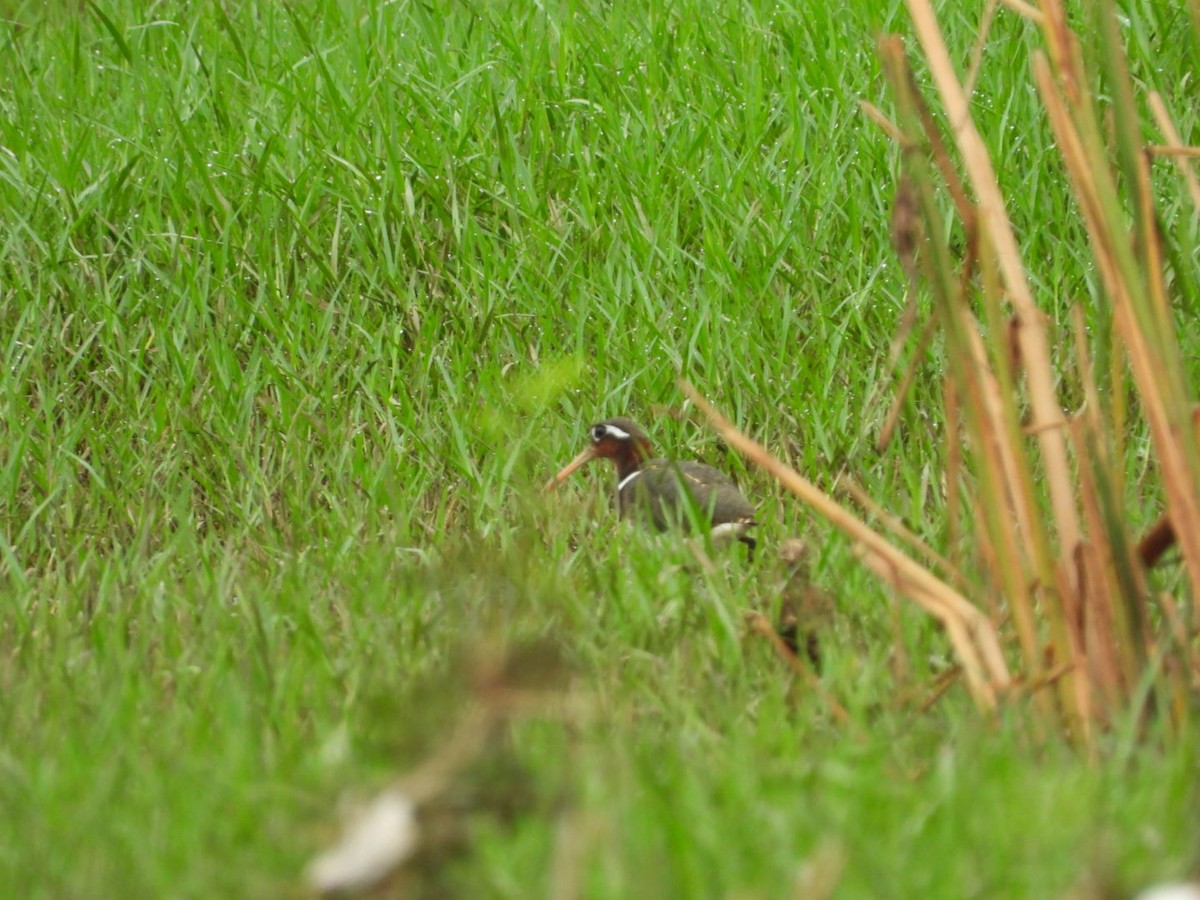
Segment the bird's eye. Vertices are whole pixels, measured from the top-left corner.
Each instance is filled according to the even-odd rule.
[[[597,424],[592,427],[591,432],[591,438],[595,443],[600,441],[607,435],[607,427],[602,424]]]

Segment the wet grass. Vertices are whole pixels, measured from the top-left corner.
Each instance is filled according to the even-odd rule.
[[[899,4],[802,5],[691,0],[645,7],[574,0],[523,6],[350,3],[141,4],[119,0],[89,5],[4,4],[0,132],[0,805],[0,883],[8,896],[298,896],[304,861],[330,837],[343,791],[368,792],[404,766],[457,714],[445,680],[481,636],[550,640],[562,648],[597,713],[582,723],[526,722],[511,737],[529,799],[513,823],[482,821],[474,848],[444,877],[464,895],[525,897],[549,894],[563,816],[582,823],[581,877],[586,896],[785,896],[809,860],[844,859],[838,896],[1055,895],[1092,877],[1123,887],[1190,872],[1198,861],[1195,742],[1114,731],[1095,766],[1064,745],[1033,746],[1014,708],[999,723],[982,723],[959,687],[927,711],[912,699],[947,663],[940,634],[860,571],[848,546],[725,450],[683,404],[674,382],[682,373],[775,451],[826,487],[844,469],[934,544],[944,536],[936,347],[888,452],[872,449],[890,398],[886,353],[904,302],[904,280],[887,242],[894,150],[857,109],[858,99],[886,102],[873,37],[907,27]],[[623,412],[643,422],[666,453],[695,456],[732,471],[762,509],[761,563],[731,553],[703,572],[683,547],[614,528],[609,473],[595,466],[548,501],[537,488],[579,446],[591,421]],[[1054,321],[1095,293],[1085,241],[1027,76],[1035,28],[1001,12],[981,73],[976,103],[1044,306]],[[823,639],[824,685],[851,714],[842,724],[741,627],[743,610],[776,602],[775,546],[796,534],[812,544],[812,576],[837,602]],[[1139,78],[1165,95],[1192,144],[1198,121],[1187,100],[1196,48],[1183,9],[1136,1],[1128,27]],[[1181,200],[1163,205],[1166,232],[1195,249],[1198,225]],[[976,21],[948,9],[946,27],[961,60],[969,57]],[[1154,518],[1134,462],[1132,517]],[[1163,195],[1184,197],[1164,162]]]

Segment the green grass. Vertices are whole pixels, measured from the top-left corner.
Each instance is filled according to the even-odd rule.
[[[531,721],[514,727],[510,746],[531,798],[509,826],[481,818],[474,847],[443,877],[464,896],[546,896],[561,815],[592,823],[582,878],[587,897],[783,896],[817,847],[840,846],[846,862],[837,896],[1053,896],[1091,876],[1128,888],[1200,865],[1196,738],[1112,733],[1093,767],[1064,745],[1033,746],[1017,709],[983,724],[960,687],[926,713],[896,699],[938,672],[949,652],[937,630],[906,606],[899,622],[911,675],[897,679],[892,598],[855,563],[850,547],[726,451],[682,404],[674,382],[682,373],[768,446],[825,486],[844,468],[931,542],[944,536],[939,363],[924,368],[893,448],[872,450],[891,392],[882,379],[905,288],[886,235],[897,154],[856,103],[888,104],[873,45],[879,30],[908,28],[900,3],[804,4],[686,0],[648,5],[568,0],[532,4],[308,3],[6,3],[0,43],[0,765],[0,894],[27,897],[299,896],[304,862],[334,835],[339,797],[367,794],[416,760],[457,715],[447,678],[482,635],[550,639],[562,647],[597,715],[581,723]],[[700,457],[734,471],[762,510],[762,564],[722,556],[715,572],[698,575],[679,546],[614,529],[609,473],[596,466],[549,500],[537,489],[578,447],[590,422],[620,412],[641,420],[666,452]],[[1097,295],[1086,243],[1027,74],[1037,30],[1002,11],[987,52],[974,111],[993,151],[1039,297],[1054,322]],[[740,628],[743,609],[773,602],[775,544],[798,533],[814,544],[814,577],[837,601],[822,680],[852,715],[842,726]],[[1192,85],[1196,43],[1182,4],[1130,2],[1131,61],[1142,86],[1163,91],[1187,141],[1200,142]],[[1164,227],[1178,253],[1171,276],[1186,308],[1194,304],[1200,227],[1167,163],[1155,163]],[[945,26],[957,59],[968,58],[976,23],[947,3]],[[1155,516],[1152,474],[1134,460],[1130,517]],[[1197,367],[1200,332],[1183,316],[1186,357]]]

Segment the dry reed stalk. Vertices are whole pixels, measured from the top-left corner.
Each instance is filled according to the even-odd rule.
[[[863,564],[942,624],[968,689],[980,709],[993,709],[1001,692],[1022,685],[1041,715],[1032,723],[1039,736],[1047,715],[1060,715],[1067,730],[1095,752],[1095,728],[1132,699],[1150,709],[1150,690],[1162,691],[1172,709],[1185,710],[1200,655],[1174,601],[1159,601],[1174,651],[1152,644],[1149,585],[1142,564],[1177,540],[1195,593],[1200,592],[1200,443],[1164,278],[1164,252],[1152,202],[1149,151],[1141,142],[1130,79],[1111,0],[1097,0],[1101,56],[1111,98],[1113,147],[1105,140],[1077,39],[1067,26],[1062,0],[1042,0],[1039,11],[1018,0],[998,0],[1041,26],[1049,52],[1035,57],[1032,71],[1082,213],[1102,286],[1112,305],[1114,342],[1103,395],[1096,381],[1081,310],[1072,309],[1076,368],[1085,403],[1076,416],[1065,417],[1057,394],[1046,317],[1035,305],[1003,198],[928,0],[907,0],[917,35],[948,118],[951,134],[977,202],[971,201],[929,106],[923,101],[898,37],[880,39],[880,56],[897,102],[895,122],[866,102],[861,107],[901,148],[902,174],[892,221],[892,240],[914,296],[892,346],[892,368],[911,335],[918,273],[928,282],[935,303],[884,427],[885,444],[934,326],[941,326],[949,367],[944,389],[948,444],[946,487],[951,547],[964,514],[976,521],[974,551],[995,586],[991,619],[931,567],[963,585],[962,573],[847,480],[845,489],[889,534],[881,534],[734,427],[684,381],[680,386],[728,442],[852,539]],[[1153,439],[1170,514],[1136,545],[1123,514],[1126,406],[1124,387],[1126,359]],[[1198,208],[1200,186],[1161,98],[1151,95],[1150,105]],[[963,259],[953,260],[939,189],[949,193],[966,235]],[[998,632],[1012,621],[1023,663],[1020,683],[1010,677]],[[988,0],[968,82],[972,84],[997,2]],[[961,497],[959,481],[965,465],[959,435],[973,467],[972,492]],[[1030,422],[1022,420],[1022,382],[1031,408]],[[887,535],[907,545],[924,563],[906,554]],[[1131,199],[1122,202],[1118,180]]]
[[[858,100],[859,106],[867,117],[874,123],[897,144],[902,144],[903,138],[897,125],[884,113],[878,107],[866,100]]]
[[[900,572],[893,558],[883,556],[869,548],[859,547],[860,557],[867,567],[897,592],[907,596],[939,621],[947,635],[953,650],[967,677],[968,686],[978,705],[989,710],[996,707],[996,698],[987,679],[983,657],[977,644],[972,638],[972,629],[967,627],[967,620],[947,607],[940,596],[928,590],[926,586],[906,579],[904,573]]]
[[[1040,584],[1060,657],[1067,653],[1052,553],[1034,499],[1031,472],[1019,434],[1010,378],[1005,379],[1006,390],[997,390],[970,312],[947,281],[943,237],[931,233],[927,245],[934,255],[943,249],[943,257],[932,259],[926,268],[935,297],[939,296],[950,359],[963,393],[966,421],[984,471],[980,480],[985,527],[991,534],[997,564],[993,569],[1011,603],[1025,662],[1035,674],[1042,665],[1029,582]],[[966,108],[966,98],[956,80],[937,26],[927,5],[909,4],[931,67],[950,113],[951,127],[981,202],[978,212],[965,213],[956,175],[946,180],[966,225],[973,229],[977,213],[983,223],[984,238],[980,246],[982,266],[986,279],[994,251],[1002,275],[1017,309],[1017,341],[1031,387],[1035,427],[1060,422],[1041,312],[1033,305],[991,165]],[[1057,428],[1045,428],[1038,434],[1061,540],[1068,548],[1079,541],[1078,522],[1066,464],[1065,443]],[[941,173],[953,169],[936,150],[940,143],[939,133],[915,92],[899,41],[881,42],[881,51],[901,114],[916,108]],[[937,231],[940,215],[927,179],[922,179],[926,226]],[[1071,720],[1079,717],[1073,685],[1064,685],[1060,698]],[[1040,693],[1034,701],[1049,714],[1049,700]],[[920,166],[919,156],[909,163]]]
[[[1021,0],[1001,0],[1002,5],[1015,12],[1022,17],[1035,23],[1041,25],[1044,17],[1039,9]]]
[[[1152,213],[1145,155],[1137,152],[1126,163],[1132,171],[1128,181],[1135,194],[1136,231],[1143,259],[1140,264],[1129,241],[1114,178],[1108,167],[1093,106],[1081,87],[1073,42],[1067,30],[1060,4],[1047,0],[1049,44],[1057,50],[1058,86],[1048,63],[1040,56],[1034,60],[1035,78],[1080,204],[1104,287],[1112,302],[1114,321],[1140,393],[1159,459],[1168,505],[1193,586],[1200,586],[1200,502],[1194,485],[1200,484],[1200,453],[1197,449],[1170,312],[1161,279],[1161,256]],[[1121,86],[1114,93],[1117,108],[1132,106],[1126,74],[1121,66],[1115,79]],[[1118,135],[1129,128],[1128,109],[1118,115]],[[1102,24],[1111,22],[1111,8],[1100,14]],[[1119,142],[1126,145],[1131,139],[1127,134]],[[1109,59],[1121,56],[1112,50]]]
[[[990,532],[1000,555],[995,571],[1004,587],[1003,592],[1012,609],[1024,657],[1036,673],[1042,664],[1033,603],[1030,564],[1037,565],[1028,551],[1030,546],[1044,542],[1029,477],[1030,467],[1019,442],[1020,426],[1011,403],[1012,392],[1002,390],[997,377],[988,366],[985,349],[977,326],[972,319],[964,334],[978,380],[976,402],[984,417],[971,429],[977,445],[976,453],[985,468],[980,487],[984,492],[984,517],[992,522]]]
[[[1026,368],[1035,425],[1060,420],[1062,412],[1055,391],[1043,313],[1037,308],[1027,282],[1013,231],[988,153],[970,115],[967,98],[956,76],[929,0],[907,0],[915,30],[948,115],[950,126],[978,200],[978,215],[996,253],[1009,300],[1015,307],[1020,327],[1018,335]],[[1058,429],[1041,430],[1037,436],[1046,468],[1046,477],[1061,547],[1069,554],[1081,538],[1064,437]]]
[[[1193,639],[1189,637],[1189,630],[1186,626],[1175,599],[1165,592],[1158,595],[1158,603],[1170,628],[1172,636],[1195,677],[1200,678],[1200,648],[1196,648]]]
[[[1068,717],[1067,722],[1073,733],[1079,736],[1090,753],[1095,751],[1093,722],[1096,708],[1091,687],[1084,670],[1086,662],[1086,642],[1083,634],[1084,612],[1083,599],[1077,590],[1071,590],[1067,582],[1067,571],[1079,569],[1078,557],[1069,561],[1061,561],[1056,568],[1056,576],[1059,580],[1058,590],[1065,603],[1061,625],[1066,631],[1067,651],[1063,658],[1076,662],[1069,673],[1065,673],[1064,678],[1056,680],[1060,694],[1069,693],[1072,699],[1071,703],[1063,703],[1064,710],[1074,714],[1074,718]],[[1082,544],[1076,550],[1082,552]]]
[[[1123,496],[1123,485],[1118,481],[1122,471],[1115,465],[1101,417],[1101,403],[1088,350],[1082,309],[1077,306],[1072,309],[1075,344],[1076,367],[1085,398],[1084,410],[1072,423],[1072,437],[1076,444],[1082,497],[1091,533],[1101,556],[1104,598],[1086,597],[1090,607],[1100,602],[1121,620],[1112,637],[1120,654],[1120,682],[1126,692],[1144,667],[1147,625],[1145,615],[1149,593],[1135,547],[1124,520],[1114,508],[1114,499]],[[1092,653],[1094,648],[1087,645],[1085,652]]]
[[[911,661],[905,645],[902,614],[900,597],[893,593],[890,597],[890,625],[892,637],[892,650],[889,656],[890,668],[898,684],[906,684],[911,676],[912,670]]]
[[[956,681],[961,672],[960,666],[954,666],[938,677],[933,686],[918,707],[921,712],[926,712],[934,706]]]
[[[1132,657],[1126,630],[1113,621],[1113,613],[1120,607],[1120,587],[1117,582],[1098,494],[1100,490],[1094,480],[1094,468],[1085,462],[1078,467],[1085,519],[1089,533],[1097,537],[1081,544],[1076,558],[1082,563],[1082,574],[1079,580],[1081,609],[1084,616],[1083,641],[1084,652],[1092,667],[1093,681],[1100,683],[1108,708],[1115,708],[1130,687],[1127,675],[1139,669]],[[1086,461],[1089,453],[1095,449],[1089,441],[1084,422],[1075,419],[1071,432],[1077,443],[1077,457]]]
[[[973,94],[975,85],[982,66],[983,54],[995,15],[999,4],[999,0],[986,0],[975,42],[972,49],[967,75],[964,81],[964,90],[967,95]]]
[[[936,329],[936,318],[931,317],[921,331],[913,355],[897,389],[876,441],[876,450],[882,452],[889,446],[903,409],[903,405],[916,375],[920,363]]]
[[[1189,159],[1200,158],[1200,147],[1190,147],[1184,146],[1180,135],[1159,92],[1152,91],[1148,96],[1148,104],[1159,128],[1168,143],[1164,146],[1152,146],[1147,148],[1148,153],[1172,156],[1187,187],[1194,207],[1200,214],[1200,180],[1189,163]]]
[[[957,568],[951,561],[936,551],[910,529],[897,517],[881,507],[848,475],[840,475],[835,485],[835,490],[842,489],[868,514],[876,518],[897,538],[924,557],[927,562],[937,566],[960,588],[965,584],[965,580]]]
[[[1055,581],[1053,559],[1037,509],[1030,464],[1022,441],[1011,376],[1002,354],[994,371],[980,335],[979,326],[965,301],[978,251],[985,279],[998,297],[1000,284],[994,276],[988,244],[977,242],[974,230],[975,214],[955,173],[931,113],[920,98],[898,38],[880,40],[880,52],[887,75],[895,93],[905,147],[906,179],[912,182],[926,233],[921,264],[932,287],[938,318],[942,326],[953,376],[963,397],[966,433],[970,435],[981,470],[979,507],[996,563],[992,568],[1012,606],[1025,664],[1036,673],[1042,664],[1031,588],[1043,584],[1049,604],[1057,610],[1062,604],[1053,594]],[[927,146],[965,224],[968,237],[963,265],[955,278],[934,189],[923,158],[916,148]],[[1042,694],[1034,701],[1048,714],[1053,712],[1048,699]],[[1061,628],[1054,628],[1056,643],[1065,644]],[[989,303],[992,319],[997,319],[998,302]]]
[[[1023,691],[1028,694],[1033,694],[1045,688],[1054,684],[1073,670],[1077,664],[1068,660],[1057,667],[1046,672],[1038,679],[1023,686]]]
[[[1090,403],[1070,429],[1079,462],[1077,495],[1068,460],[1066,430],[1056,393],[1044,318],[1034,303],[991,163],[970,115],[967,94],[954,73],[930,0],[908,0],[909,12],[979,206],[965,215],[961,185],[947,174],[945,154],[896,41],[881,41],[881,55],[896,97],[908,176],[916,183],[926,233],[924,270],[932,289],[978,470],[979,543],[1012,613],[1027,669],[1036,681],[1043,664],[1072,666],[1058,682],[1060,705],[1070,724],[1089,731],[1088,717],[1097,710],[1087,683],[1094,683],[1111,706],[1129,697],[1146,668],[1148,590],[1119,506],[1124,478],[1112,455],[1112,443],[1123,453],[1123,438],[1108,439],[1099,419],[1098,395],[1084,345],[1077,342],[1081,379]],[[1141,145],[1132,87],[1111,0],[1099,2],[1097,24],[1112,103],[1116,158],[1132,199],[1132,242],[1078,47],[1060,0],[1043,0],[1040,19],[1053,68],[1039,55],[1034,64],[1035,77],[1079,201],[1103,285],[1112,302],[1115,329],[1139,389],[1156,448],[1174,528],[1194,587],[1200,585],[1200,457],[1163,272],[1163,250],[1152,203],[1148,154]],[[971,234],[978,214],[980,287],[990,344],[964,301],[971,294],[961,280],[955,292],[932,186],[920,155],[921,135]],[[1045,469],[1055,540],[1043,526],[1021,433],[1036,440]],[[1033,419],[1025,429],[1017,427],[1014,402],[1018,372],[1026,377]],[[1007,324],[1013,341],[1007,359],[995,338],[1006,325],[1000,306],[1003,297],[1016,313]],[[1039,659],[1039,620],[1050,626],[1052,663]],[[1180,144],[1160,101],[1156,114],[1169,143]],[[1124,408],[1120,400],[1113,404],[1113,425],[1124,426]],[[1111,380],[1118,395],[1121,371],[1114,358]]]
[[[1153,156],[1160,156],[1175,157],[1181,159],[1200,159],[1200,147],[1190,146],[1152,145],[1148,145],[1144,148],[1145,152]]]
[[[859,544],[867,555],[868,563],[882,572],[890,582],[942,622],[963,665],[972,695],[981,709],[994,709],[997,702],[996,690],[1007,688],[1011,680],[997,634],[986,616],[949,585],[902,553],[860,519],[731,424],[687,382],[680,380],[680,387],[706,417],[712,426],[732,446],[754,463],[770,473],[786,488]]]
[[[962,470],[962,450],[958,438],[960,427],[959,402],[953,380],[947,376],[943,381],[944,408],[946,416],[945,434],[947,435],[946,485],[947,531],[948,546],[953,549],[958,547],[958,531],[960,519],[960,474]]]

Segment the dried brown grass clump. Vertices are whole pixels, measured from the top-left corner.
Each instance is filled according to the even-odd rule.
[[[895,532],[886,536],[740,433],[689,387],[684,387],[726,439],[858,543],[867,566],[943,624],[968,687],[979,706],[990,710],[1006,697],[1030,696],[1040,725],[1054,723],[1089,745],[1097,727],[1136,700],[1183,715],[1198,667],[1195,634],[1185,622],[1175,598],[1152,591],[1145,571],[1171,543],[1179,546],[1193,598],[1200,586],[1200,446],[1164,274],[1162,236],[1157,227],[1150,183],[1151,155],[1170,153],[1179,164],[1188,193],[1200,211],[1200,185],[1190,167],[1196,149],[1183,147],[1160,96],[1146,98],[1166,143],[1145,147],[1112,0],[1095,4],[1093,21],[1100,50],[1098,72],[1088,72],[1059,0],[1043,0],[1039,7],[1006,3],[1041,26],[1048,51],[1036,55],[1031,69],[1089,236],[1090,250],[1114,324],[1106,357],[1116,361],[1107,373],[1096,373],[1081,311],[1074,316],[1072,383],[1085,401],[1076,412],[1064,413],[1046,317],[1036,302],[989,155],[969,113],[968,93],[954,71],[929,0],[908,0],[915,31],[950,130],[945,138],[909,67],[900,38],[882,37],[878,48],[895,101],[895,121],[865,103],[866,110],[900,146],[902,167],[892,222],[892,241],[913,284],[926,286],[933,299],[933,317],[917,338],[921,348],[939,327],[949,364],[944,393],[948,432],[960,436],[945,476],[951,522],[972,537],[984,577],[967,585],[953,562]],[[1124,383],[1130,374],[1153,441],[1156,468],[1167,509],[1159,525],[1140,544],[1124,513],[1127,416]],[[943,197],[949,195],[966,238],[957,258],[946,231]],[[1102,77],[1108,97],[1103,112],[1094,86]],[[896,419],[888,416],[883,442]]]

